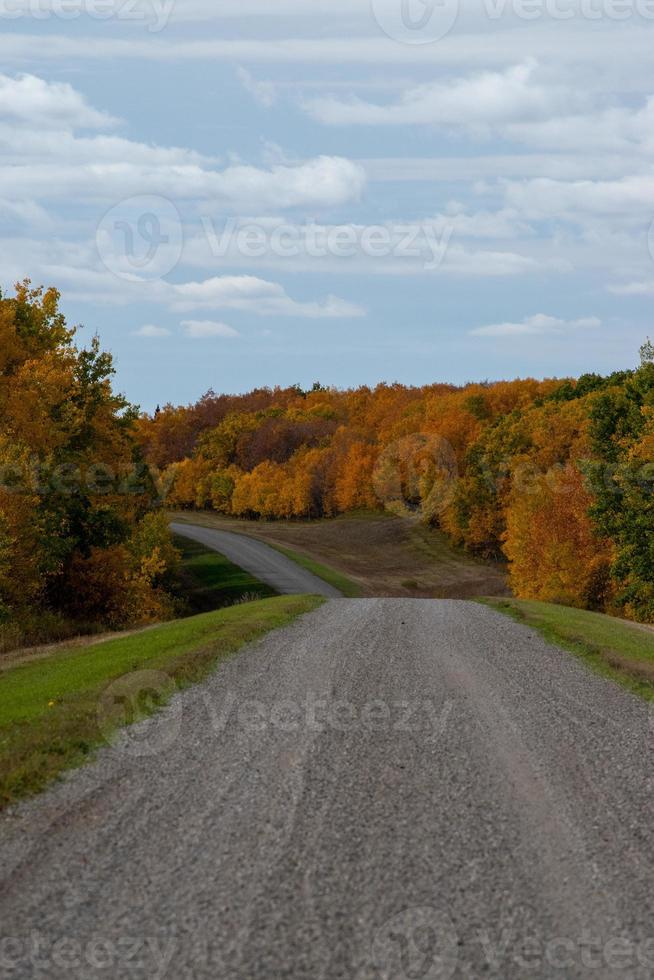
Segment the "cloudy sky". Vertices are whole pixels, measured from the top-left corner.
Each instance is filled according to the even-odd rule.
[[[117,357],[119,386],[141,406],[193,400],[206,390],[239,391],[258,385],[324,382],[344,386],[397,380],[408,383],[569,374],[631,366],[650,326],[654,287],[654,77],[650,71],[654,37],[654,0],[243,0],[0,0],[0,223],[3,291],[21,278],[59,287],[70,322],[84,324],[83,339],[96,331]]]

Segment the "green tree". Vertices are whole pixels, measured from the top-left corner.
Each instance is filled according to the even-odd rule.
[[[641,366],[648,364],[654,363],[654,345],[648,337],[645,343],[640,347],[640,354]]]

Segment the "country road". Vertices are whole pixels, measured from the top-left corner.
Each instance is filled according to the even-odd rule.
[[[337,589],[263,542],[255,540],[245,535],[188,524],[172,523],[170,526],[173,533],[195,540],[218,552],[243,569],[281,594],[314,594],[333,599],[341,595]]]
[[[654,890],[652,737],[647,706],[523,627],[485,607],[467,602],[340,598],[260,641],[224,664],[207,682],[178,695],[165,712],[132,729],[87,768],[0,819],[0,976],[9,977],[210,978],[214,980],[441,980],[445,978],[644,977],[654,976]]]

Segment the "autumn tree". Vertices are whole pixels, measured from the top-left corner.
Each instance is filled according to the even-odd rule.
[[[605,609],[611,597],[610,570],[613,554],[610,541],[599,539],[589,515],[593,499],[585,483],[584,476],[572,462],[560,467],[554,467],[537,477],[529,487],[514,487],[507,506],[504,551],[510,563],[510,582],[517,596],[564,604],[582,608]]]
[[[507,561],[516,594],[550,598],[654,621],[654,550],[653,477],[654,347],[648,340],[641,350],[641,366],[637,371],[621,370],[606,377],[591,373],[574,378],[409,387],[394,383],[343,391],[316,384],[311,388],[260,389],[240,396],[210,394],[186,409],[168,406],[151,418],[139,419],[139,437],[149,461],[167,465],[159,483],[169,490],[169,506],[207,508],[244,518],[301,519],[329,516],[362,508],[384,509],[421,519],[444,531],[455,543],[484,558]],[[61,383],[52,375],[51,391],[58,391]],[[583,569],[575,572],[575,554]]]
[[[153,574],[148,580],[153,589],[145,588],[145,557],[137,574],[133,546],[155,503],[156,493],[143,462],[134,431],[137,413],[112,387],[113,364],[95,337],[84,350],[74,345],[75,330],[69,329],[59,309],[59,294],[54,290],[33,289],[27,281],[17,286],[15,297],[0,297],[0,542],[0,609],[6,620],[49,613],[110,622],[146,621],[167,612],[167,602]],[[93,577],[114,611],[106,619],[85,595]],[[159,522],[149,558],[168,561],[168,532]],[[132,600],[137,589],[142,602]]]

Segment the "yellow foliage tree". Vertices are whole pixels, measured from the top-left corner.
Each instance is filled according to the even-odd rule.
[[[592,499],[580,470],[572,463],[551,469],[535,478],[531,486],[515,487],[511,495],[507,511],[504,547],[510,562],[510,581],[515,594],[521,598],[555,602],[583,608],[604,608],[610,598],[609,572],[614,552],[609,542],[597,539],[589,515]]]

